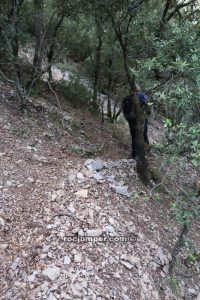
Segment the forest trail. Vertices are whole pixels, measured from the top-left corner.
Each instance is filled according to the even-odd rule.
[[[12,99],[13,92],[8,86],[1,83],[0,106],[0,138],[1,142],[0,157],[0,230],[1,234],[0,249],[0,283],[1,299],[46,299],[50,300],[63,299],[102,299],[147,300],[174,299],[166,277],[171,258],[170,249],[176,240],[179,230],[178,226],[165,211],[164,204],[146,201],[149,190],[140,183],[135,170],[135,162],[129,158],[129,140],[126,145],[119,132],[105,126],[85,112],[66,107],[64,112],[49,103],[45,106],[44,98],[34,102],[35,108],[30,106],[24,114],[15,108],[18,104]],[[151,142],[158,142],[162,135],[162,127],[157,121],[150,128]],[[81,240],[83,236],[93,236],[95,240],[88,242]],[[193,287],[194,294],[191,299],[195,299],[199,292],[198,287]],[[110,241],[114,238],[125,238],[125,241]],[[99,241],[103,236],[107,242]]]

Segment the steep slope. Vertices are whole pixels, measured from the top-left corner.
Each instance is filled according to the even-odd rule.
[[[127,299],[141,300],[173,299],[166,276],[171,257],[170,252],[180,230],[165,210],[166,204],[146,201],[149,190],[141,184],[135,171],[135,162],[129,159],[129,141],[125,139],[118,128],[113,129],[105,125],[85,111],[73,109],[66,105],[62,111],[43,99],[32,99],[33,105],[29,104],[26,112],[22,113],[19,109],[19,105],[12,97],[13,92],[10,87],[1,83],[0,108],[0,137],[1,141],[0,156],[0,226],[1,231],[0,282],[1,299]],[[192,300],[200,291],[196,283],[199,279],[195,277],[190,286],[185,286],[181,292],[185,295],[191,287],[196,294],[189,293]],[[159,139],[162,131],[157,130],[153,140]],[[86,241],[86,236],[94,238]]]

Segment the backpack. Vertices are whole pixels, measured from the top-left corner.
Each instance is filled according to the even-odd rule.
[[[134,106],[133,99],[134,95],[132,94],[127,96],[123,99],[122,104],[122,108],[124,116],[125,117],[127,121],[131,121],[132,119],[132,121],[136,119],[136,110]]]
[[[148,117],[150,113],[150,109],[147,103],[147,98],[144,93],[139,94],[139,93],[137,94],[131,94],[125,97],[122,102],[122,108],[124,116],[125,117],[127,121],[136,121],[137,115],[137,113],[142,113],[144,119],[148,118]],[[135,97],[139,100],[140,106],[139,106],[140,108],[138,112],[138,108],[134,103],[134,97]]]

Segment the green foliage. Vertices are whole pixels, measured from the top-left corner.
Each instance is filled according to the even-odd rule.
[[[172,291],[175,296],[178,296],[179,292],[179,284],[178,280],[176,276],[171,276],[170,279],[170,286]]]
[[[188,156],[186,157],[190,160],[194,167],[199,168],[200,168],[200,124],[195,124],[191,123],[189,127],[189,125],[182,122],[178,125],[173,127],[172,132],[171,130],[172,135],[172,139],[171,137],[173,144],[169,145],[167,150],[175,154],[183,154]]]
[[[88,89],[83,83],[81,83],[80,79],[75,76],[71,79],[71,80],[69,84],[59,83],[57,85],[57,89],[61,94],[65,96],[66,100],[70,102],[73,106],[79,108],[84,107],[88,107],[91,100],[92,94]]]
[[[187,257],[186,259],[189,263],[193,263],[193,264],[200,261],[200,255],[195,251],[191,252],[190,252]]]
[[[195,204],[195,197],[193,200],[194,202],[189,201],[184,198],[178,198],[172,205],[172,206],[171,210],[177,221],[180,224],[189,226],[193,220],[198,214],[198,207],[196,202]]]

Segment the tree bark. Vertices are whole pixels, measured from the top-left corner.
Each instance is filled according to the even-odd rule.
[[[101,51],[103,42],[102,41],[102,29],[100,21],[96,16],[96,27],[98,40],[98,44],[96,50],[96,64],[94,74],[94,79],[93,96],[93,104],[96,109],[98,109],[97,96],[98,91],[99,79],[101,64]]]
[[[174,266],[178,255],[180,251],[184,244],[184,241],[188,233],[188,229],[187,225],[184,224],[181,231],[180,235],[172,251],[172,260],[169,267],[169,274],[172,275],[173,273]]]
[[[43,9],[43,0],[34,0],[34,6],[35,24],[35,53],[34,57],[33,64],[36,70],[37,71],[41,71],[42,65],[42,57],[41,53],[42,39],[42,27]]]
[[[11,34],[12,32],[11,44],[13,52],[14,57],[17,58],[18,58],[19,45],[18,32],[18,17],[20,9],[24,1],[25,0],[12,0],[12,6],[9,15],[10,22],[11,24]]]
[[[56,37],[58,30],[61,26],[63,22],[65,16],[64,13],[63,13],[60,18],[57,24],[54,29],[52,37],[52,40],[49,51],[48,51],[47,55],[49,67],[49,81],[52,81],[52,70],[51,66],[53,59],[55,50],[56,42]]]
[[[110,95],[111,93],[112,77],[112,58],[110,58],[108,62],[109,66],[109,75],[107,88],[108,90],[107,106],[107,114],[108,120],[109,118],[112,122],[112,116],[111,101]]]
[[[141,106],[138,98],[135,94],[133,98],[134,105],[136,112],[136,120],[135,124],[136,136],[136,143],[138,147],[138,158],[136,164],[137,172],[139,177],[142,182],[146,185],[149,183],[150,179],[150,173],[148,167],[148,161],[146,157],[146,145],[144,141],[143,133],[144,127],[144,120]]]

